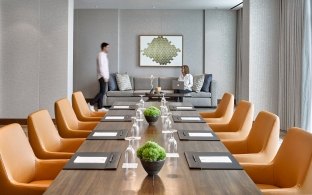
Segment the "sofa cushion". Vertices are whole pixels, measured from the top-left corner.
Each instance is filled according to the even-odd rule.
[[[132,90],[132,88],[129,75],[127,74],[116,74],[116,78],[118,87],[120,91],[131,90]]]
[[[201,89],[203,85],[204,79],[204,75],[196,75],[198,76],[194,76],[193,79],[193,83],[192,90],[196,92],[200,92]]]
[[[212,74],[205,74],[204,82],[202,87],[201,90],[201,91],[206,92],[212,92],[210,91],[211,89],[210,87],[212,79]]]
[[[116,79],[116,73],[111,73],[109,78],[108,85],[108,90],[111,91],[117,91],[118,89],[118,87]]]
[[[150,77],[135,77],[133,78],[134,86],[134,90],[150,90],[151,88],[151,82]],[[158,80],[159,79],[155,78],[153,80],[153,86],[154,88],[158,86]]]
[[[129,97],[133,96],[133,90],[129,90],[127,91],[109,91],[106,93],[107,97]]]
[[[159,77],[159,85],[161,88],[161,90],[172,90],[172,80],[178,80],[178,77]]]
[[[190,94],[192,98],[211,98],[211,93],[209,92],[197,92],[199,93],[195,92],[191,92]]]

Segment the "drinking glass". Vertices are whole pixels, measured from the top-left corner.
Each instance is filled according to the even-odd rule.
[[[143,121],[143,112],[141,108],[138,108],[136,111],[136,120],[139,121]]]
[[[132,121],[132,123],[133,123],[131,128],[130,131],[130,136],[133,137],[135,138],[133,139],[139,139],[139,133],[140,135],[139,131],[139,127],[136,117],[131,117]]]
[[[162,94],[163,96],[161,99],[161,106],[166,106],[166,100],[164,96],[165,94],[164,93]]]
[[[126,172],[128,176],[135,176],[136,172],[135,174],[135,169],[133,167],[136,162],[136,154],[134,149],[132,145],[132,142],[136,141],[134,137],[127,137],[124,139],[129,141],[129,144],[125,151],[125,163],[127,163],[128,168],[126,168]]]
[[[170,129],[170,136],[168,142],[167,152],[170,153],[177,153],[177,142],[174,137],[174,132],[176,132],[176,130],[172,129]]]
[[[160,106],[161,110],[161,116],[162,118],[166,118],[168,114],[168,110],[167,106]]]
[[[140,95],[141,98],[139,102],[140,104],[140,108],[142,108],[143,110],[144,106],[144,102],[145,104],[143,97],[145,95]]]

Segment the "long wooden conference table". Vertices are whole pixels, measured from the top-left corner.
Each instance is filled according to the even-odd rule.
[[[220,141],[180,141],[179,136],[175,133],[175,139],[177,140],[179,157],[174,160],[167,158],[163,167],[156,177],[148,176],[137,158],[138,166],[135,170],[135,175],[128,176],[126,169],[122,168],[122,164],[125,162],[124,153],[128,145],[128,141],[124,140],[86,140],[76,152],[120,152],[121,154],[117,169],[113,170],[62,170],[44,194],[48,195],[55,194],[129,194],[192,194],[262,194],[244,170],[220,170],[198,169],[190,169],[187,161],[184,152],[188,151],[205,152],[229,152]],[[150,139],[165,147],[166,143],[167,135],[162,133],[162,121],[160,118],[154,126],[150,126],[145,122],[141,124],[141,140],[137,141],[141,145]],[[131,129],[132,123],[130,122],[100,122],[94,130]],[[210,130],[206,123],[174,123],[173,128],[179,130]],[[108,115],[135,115],[135,110],[109,110]],[[198,111],[171,111],[174,115],[195,116],[199,116]],[[146,102],[144,106],[154,105],[159,106],[160,102]],[[115,105],[129,105],[136,103],[124,102],[120,102]],[[170,104],[178,105],[182,105],[182,103],[170,102]]]

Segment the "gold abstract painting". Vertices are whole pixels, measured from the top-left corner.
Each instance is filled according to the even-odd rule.
[[[182,36],[164,35],[160,35],[156,36],[140,36],[140,66],[180,66],[183,64],[182,61],[182,57],[183,41]]]

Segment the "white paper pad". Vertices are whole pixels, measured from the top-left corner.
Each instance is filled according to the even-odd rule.
[[[212,133],[188,133],[190,137],[213,137]]]
[[[122,168],[132,168],[136,169],[138,167],[138,163],[123,163],[122,166]]]
[[[75,160],[74,159],[74,163],[103,163],[103,165],[106,161],[107,157],[87,157],[77,156]]]
[[[179,154],[177,153],[166,153],[166,157],[167,157],[171,158],[169,157],[174,158],[178,158],[179,156]]]
[[[203,163],[232,163],[231,159],[227,156],[199,156],[200,161]]]
[[[162,133],[165,134],[171,133],[171,131],[169,130],[162,130]]]
[[[130,107],[128,106],[114,106],[114,108],[121,109],[126,109]]]
[[[198,117],[181,117],[181,120],[202,120]]]
[[[117,120],[124,119],[124,116],[106,116],[105,119],[110,119]]]
[[[96,132],[92,135],[95,137],[99,136],[103,136],[112,137],[117,136],[117,132]]]
[[[176,107],[176,109],[193,109],[193,107]]]

